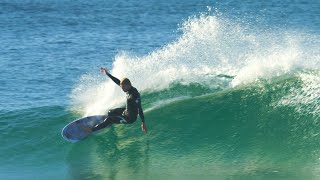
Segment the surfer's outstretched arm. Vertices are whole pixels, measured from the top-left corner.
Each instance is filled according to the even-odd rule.
[[[106,69],[105,68],[101,68],[101,72],[102,72],[110,77],[116,84],[120,86],[120,80],[108,73]]]

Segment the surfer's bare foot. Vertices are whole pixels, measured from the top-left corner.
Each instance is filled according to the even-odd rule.
[[[81,125],[80,128],[87,133],[91,133],[92,131],[92,129],[91,128],[87,126]]]

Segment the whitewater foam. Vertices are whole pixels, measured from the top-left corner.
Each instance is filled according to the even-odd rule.
[[[277,102],[276,107],[281,106],[290,106],[295,108],[297,113],[302,114],[309,114],[319,119],[320,117],[320,103],[319,105],[320,99],[320,71],[312,71],[310,72],[302,72],[297,75],[298,77],[302,82],[302,87],[291,87],[289,91],[290,93],[287,95],[283,97]]]
[[[156,50],[145,56],[138,56],[123,52],[116,55],[110,73],[119,78],[127,77],[131,80],[133,85],[141,92],[150,92],[159,91],[168,88],[173,83],[180,83],[186,85],[193,83],[198,83],[214,88],[212,78],[220,74],[235,76],[234,80],[226,79],[222,89],[230,88],[253,82],[262,78],[265,79],[285,74],[308,66],[317,69],[320,65],[314,62],[320,62],[319,54],[319,47],[320,43],[317,37],[296,32],[262,30],[257,27],[251,27],[223,17],[213,15],[209,12],[198,16],[191,17],[183,23],[179,29],[183,33],[176,41],[169,43],[161,48]],[[106,110],[120,105],[124,103],[124,92],[106,77],[100,76],[93,74],[86,74],[81,79],[74,89],[71,96],[73,107],[81,111],[86,115],[103,114]],[[312,40],[308,40],[311,36]]]
[[[179,97],[168,99],[158,101],[152,104],[150,108],[146,109],[145,112],[146,112],[156,109],[160,108],[164,106],[173,103],[171,102],[175,102],[185,100],[191,97],[187,96],[182,96],[180,97]]]

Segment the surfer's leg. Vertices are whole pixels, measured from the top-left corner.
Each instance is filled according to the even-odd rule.
[[[92,131],[96,131],[104,128],[113,124],[125,124],[127,123],[126,119],[122,116],[109,116],[100,124],[99,124],[92,128]]]
[[[109,122],[111,122],[113,124],[126,124],[127,122],[126,118],[124,116],[120,115],[121,116],[110,116],[107,118]]]
[[[117,109],[112,109],[108,111],[108,116],[112,118],[113,118],[112,123],[119,124],[131,124],[136,120],[132,121],[131,121],[129,117],[124,115],[123,116],[123,112],[124,112],[126,108],[115,108]]]
[[[115,108],[117,109],[112,109],[108,111],[108,116],[121,116],[123,112],[125,109],[126,108]]]
[[[96,131],[104,128],[112,124],[111,120],[110,122],[110,117],[108,117],[104,120],[105,121],[97,125],[92,128],[92,131]]]

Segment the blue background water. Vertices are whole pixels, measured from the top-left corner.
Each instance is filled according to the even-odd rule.
[[[176,43],[188,30],[188,26],[183,26],[185,22],[198,20],[201,13],[205,17],[216,17],[227,24],[226,28],[233,29],[232,22],[252,31],[244,32],[265,32],[277,40],[287,33],[298,37],[303,36],[302,54],[315,54],[311,60],[302,55],[302,59],[313,64],[314,70],[318,72],[319,52],[317,48],[320,31],[320,1],[315,0],[303,1],[243,1],[229,0],[225,1],[193,0],[180,1],[176,0],[164,1],[146,0],[136,1],[108,0],[80,1],[58,0],[2,0],[0,4],[0,68],[0,100],[1,140],[0,175],[1,179],[30,179],[47,177],[51,178],[62,177],[66,179],[75,178],[78,171],[77,167],[77,158],[82,164],[89,161],[69,154],[81,154],[81,149],[91,145],[98,151],[109,146],[103,145],[99,148],[96,141],[92,140],[79,145],[65,143],[59,133],[63,126],[74,119],[83,116],[88,112],[73,112],[78,106],[71,103],[79,93],[74,92],[87,74],[94,78],[102,65],[110,69],[117,65],[112,64],[118,59],[136,59],[140,62],[141,57],[153,57],[152,54],[165,54],[161,49]],[[146,179],[163,178],[179,179],[188,177],[188,173],[180,169],[176,170],[177,175],[173,177],[176,162],[166,164],[173,170],[162,169],[157,166],[146,166],[134,164],[128,166],[138,166],[142,172],[126,176],[84,176],[85,179],[140,179],[144,177],[143,168],[152,169]],[[200,162],[212,161],[209,151],[206,157],[198,157],[196,153],[178,152],[186,159],[181,166],[189,168],[186,164],[197,161],[193,166],[195,174],[190,173],[190,177],[212,177],[216,175],[221,178],[237,176],[233,169],[229,175],[220,169],[224,173],[213,174],[209,167],[200,167]],[[156,116],[170,110],[165,109],[154,112],[151,104],[160,101],[166,92],[152,94],[164,88],[146,87],[141,86],[146,107],[154,124],[163,124]],[[187,95],[196,96],[216,92],[216,88],[184,87],[178,85],[168,90],[171,98],[176,98],[180,92],[188,92]],[[150,135],[151,142],[153,138],[172,148],[180,144],[193,146],[193,141],[183,136],[176,139],[178,144],[170,144],[156,136]],[[166,156],[175,159],[176,155],[157,154],[150,144],[150,158],[158,159],[162,162],[167,161]],[[85,169],[96,168],[102,172],[111,167],[93,159]],[[312,91],[316,101],[306,105],[306,111],[318,112],[316,105],[319,101],[318,91]],[[130,152],[119,152],[135,154],[146,140],[142,134]],[[225,154],[221,167],[228,166],[228,162],[236,166],[236,163]],[[125,167],[122,162],[107,157],[106,161],[111,161],[120,168]],[[182,112],[189,112],[188,108],[182,109],[170,106],[175,114]],[[307,160],[298,158],[297,162],[303,165],[305,161],[312,164],[317,159]],[[119,136],[111,136],[111,144],[120,142]],[[320,116],[307,116],[317,125]],[[291,177],[297,175],[291,171],[280,176]],[[241,46],[231,48],[230,52],[242,51]],[[228,110],[216,116],[228,118]],[[205,143],[211,146],[221,141],[212,140]],[[212,136],[217,137],[208,130],[204,135],[209,138]],[[319,145],[305,153],[316,153]],[[317,83],[319,74],[311,74]],[[156,66],[161,66],[160,60],[154,59]],[[202,51],[195,42],[196,49],[198,53]],[[152,125],[161,132],[161,126]],[[283,165],[282,169],[289,169],[292,167]],[[173,84],[179,84],[179,80],[173,80]],[[182,124],[176,123],[172,127],[178,127]],[[186,131],[192,133],[188,127],[184,127]],[[318,178],[320,173],[312,171]],[[304,124],[306,128],[300,131],[307,131],[308,126]],[[189,30],[197,26],[191,24]],[[319,144],[312,140],[309,144]],[[43,143],[51,149],[43,148]],[[133,77],[138,80],[146,77]],[[98,75],[97,82],[103,78]],[[225,140],[226,145],[233,142]],[[49,134],[47,138],[38,138]],[[115,151],[114,157],[120,157]],[[315,177],[309,173],[306,177]],[[200,110],[203,103],[198,103]],[[260,40],[263,44],[269,41]],[[223,50],[230,46],[222,46]],[[162,81],[161,77],[154,81]],[[196,137],[194,141],[202,141]],[[246,153],[240,149],[238,153]],[[275,175],[266,173],[268,177]],[[226,75],[236,76],[237,73]],[[294,87],[301,85],[293,83]],[[229,109],[236,108],[228,105]],[[66,152],[59,152],[63,148]],[[210,163],[206,166],[215,166]],[[142,71],[148,67],[137,70]],[[319,88],[312,86],[313,90]],[[285,157],[284,161],[291,159]],[[223,137],[223,133],[217,136]],[[209,39],[210,35],[204,36]]]

